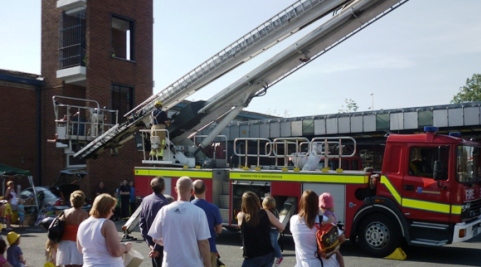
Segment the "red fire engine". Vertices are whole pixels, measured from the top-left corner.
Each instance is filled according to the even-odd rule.
[[[481,233],[481,144],[456,137],[436,134],[432,128],[427,133],[402,135],[392,134],[387,137],[381,173],[367,167],[362,171],[351,171],[340,168],[333,171],[319,163],[317,171],[306,171],[289,165],[247,167],[234,169],[225,168],[211,169],[152,167],[135,167],[136,188],[145,193],[150,193],[149,185],[150,177],[163,176],[168,186],[166,193],[175,195],[174,187],[177,179],[182,176],[188,176],[194,179],[202,179],[208,187],[207,200],[220,206],[226,229],[235,229],[237,222],[235,217],[240,208],[240,198],[245,191],[253,191],[261,197],[272,195],[282,211],[281,221],[286,224],[292,214],[296,214],[297,202],[304,190],[312,190],[318,193],[329,192],[334,195],[337,217],[344,226],[345,233],[352,241],[357,240],[363,249],[375,256],[383,257],[392,253],[404,240],[410,245],[440,246],[469,239]],[[267,153],[246,154],[236,153],[243,157],[270,157],[276,160],[292,158],[293,153],[280,155],[275,151],[287,151],[285,145],[298,148],[302,146],[291,139],[287,140],[281,138],[270,142],[264,140],[262,148],[269,147]],[[327,138],[303,143],[306,147],[321,144],[324,148],[317,159],[324,158],[324,162],[341,160],[346,154],[328,154],[332,147],[342,145],[344,138]],[[251,139],[252,144],[259,141]]]

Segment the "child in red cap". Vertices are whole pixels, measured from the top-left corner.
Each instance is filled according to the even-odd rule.
[[[329,219],[326,221],[322,221],[321,224],[324,225],[330,223],[337,225],[337,221],[336,217],[334,213],[334,201],[333,197],[330,193],[324,192],[326,193],[322,193],[319,197],[319,207],[324,216],[325,216]],[[338,250],[336,253],[336,258],[339,263],[340,267],[345,267],[344,262],[342,254]],[[339,244],[341,245],[345,240],[345,236],[343,231],[339,229]]]

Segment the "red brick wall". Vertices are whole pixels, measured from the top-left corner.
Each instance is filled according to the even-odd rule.
[[[53,95],[60,95],[64,94],[63,84],[61,80],[56,79],[56,72],[58,69],[58,60],[59,32],[58,28],[60,15],[56,8],[56,1],[42,1],[41,50],[41,74],[44,78],[44,87],[41,94],[42,100],[42,130],[41,134],[42,146],[42,158],[41,162],[42,170],[42,185],[50,185],[59,174],[59,171],[63,169],[66,164],[65,158],[63,150],[56,148],[54,143],[48,143],[46,139],[53,139],[55,132],[54,114],[53,105],[51,100]]]
[[[36,120],[35,97],[35,88],[27,86],[15,87],[20,85],[13,84],[0,83],[0,91],[2,102],[0,106],[0,163],[14,167],[31,171],[33,175],[37,177],[36,168]]]
[[[90,99],[98,101],[101,106],[111,107],[111,83],[134,87],[134,106],[141,103],[152,94],[153,66],[153,5],[152,0],[130,0],[118,1],[114,0],[94,1],[87,1],[86,31],[87,55],[87,79],[85,87],[68,85],[64,85],[61,80],[56,79],[56,72],[58,68],[58,19],[61,12],[55,8],[57,0],[44,0],[42,4],[42,74],[45,78],[46,85],[42,93],[43,101],[44,120],[43,139],[52,138],[55,132],[53,107],[51,97],[56,94]],[[97,159],[91,159],[87,161],[87,170],[89,174],[81,184],[81,188],[90,196],[100,180],[104,181],[112,193],[122,179],[133,180],[133,168],[141,162],[142,157],[141,153],[136,151],[133,140],[129,140],[119,151],[119,156],[111,156],[109,152],[104,153]],[[135,28],[135,60],[129,61],[112,57],[112,14],[134,20]],[[44,142],[43,181],[50,183],[65,166],[65,156],[62,150],[55,148],[54,144]]]

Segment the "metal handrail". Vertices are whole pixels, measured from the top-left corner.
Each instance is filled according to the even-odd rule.
[[[237,156],[241,157],[245,157],[245,163],[247,168],[248,157],[256,157],[257,161],[257,166],[260,166],[260,158],[266,158],[271,157],[272,150],[272,146],[271,145],[267,146],[267,145],[264,148],[264,152],[263,154],[259,153],[261,152],[261,142],[266,142],[266,144],[271,144],[271,140],[267,138],[236,138],[234,141],[234,154]],[[252,154],[248,153],[249,144],[248,146],[249,141],[254,141],[256,142],[257,152],[256,154]],[[244,144],[245,153],[238,153],[237,150],[238,147],[236,143],[243,140]],[[270,150],[267,150],[269,146]]]
[[[325,160],[324,166],[328,166],[328,158],[335,159],[339,159],[339,168],[341,168],[342,158],[347,158],[355,156],[357,147],[356,141],[353,137],[345,136],[343,137],[317,137],[312,139],[311,142],[314,143],[323,144],[322,149],[321,155],[317,154],[317,151],[313,151],[314,155],[319,157],[324,156],[324,162]],[[342,149],[343,145],[342,144],[343,140],[348,140],[352,142],[354,150],[351,154],[344,155]],[[334,144],[338,146],[338,154],[330,154],[329,147],[328,146]]]
[[[77,140],[84,139],[88,137],[94,138],[112,127],[118,123],[118,110],[112,110],[104,108],[101,108],[98,102],[94,100],[70,97],[54,95],[52,98],[55,116],[55,126],[58,127],[61,125],[66,127],[66,129],[70,129],[72,131],[66,133],[66,139],[72,139],[73,136]],[[114,114],[115,123],[105,123],[105,117],[109,114]],[[62,100],[68,100],[82,103],[82,105],[76,104],[64,104],[59,101]],[[90,120],[88,121],[81,119],[81,111],[84,116],[89,116]],[[60,116],[59,112],[61,108],[65,110],[65,114]],[[89,103],[93,103],[94,107],[84,105]],[[72,108],[78,112],[71,114]],[[71,118],[72,116],[77,116],[73,121]],[[90,125],[90,131],[86,130]]]
[[[287,164],[289,159],[292,155],[288,153],[289,147],[289,145],[294,145],[295,149],[294,156],[297,158],[300,152],[301,144],[307,144],[308,146],[307,152],[308,151],[310,151],[311,145],[311,143],[309,139],[304,137],[286,137],[284,138],[278,138],[274,139],[272,143],[274,148],[273,149],[273,153],[275,160],[275,164],[277,167],[277,160],[281,158],[285,159],[284,160],[284,167],[285,167],[289,166]],[[277,154],[279,144],[280,145],[284,145],[284,153],[282,154]],[[297,162],[296,162],[294,162],[296,168],[297,166]]]
[[[228,155],[227,146],[228,139],[226,135],[217,135],[216,138],[220,138],[224,140],[225,145],[225,149],[222,151],[225,153],[225,157],[226,161],[228,159]],[[194,140],[194,144],[198,145],[197,144],[196,139],[201,138],[205,138],[209,136],[207,135],[195,135],[194,137],[193,135]],[[216,159],[215,154],[214,152],[213,157],[215,159]]]
[[[166,142],[166,146],[169,139],[170,141],[170,132],[166,129],[142,129],[138,131],[143,135],[142,137],[146,134],[150,135],[152,131],[159,132],[165,132],[166,134],[165,138]],[[145,138],[142,138],[142,146],[144,161],[148,161],[148,157],[146,157],[145,144]],[[146,153],[148,155],[150,151]]]

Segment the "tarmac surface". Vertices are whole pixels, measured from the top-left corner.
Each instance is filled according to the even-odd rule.
[[[481,266],[481,235],[469,241],[441,247],[410,247],[406,249],[407,259],[402,261],[397,260],[373,258],[366,254],[358,247],[347,242],[342,245],[341,251],[345,260],[346,266],[365,267],[415,267],[468,266]],[[28,266],[33,267],[40,267],[44,266],[45,260],[45,243],[47,239],[47,234],[45,230],[39,226],[37,227],[31,227],[19,228],[13,224],[13,230],[22,235],[20,246],[22,249]],[[229,267],[236,266],[241,266],[243,260],[239,233],[231,232],[224,230],[222,234],[217,237],[217,247],[221,256],[221,260]],[[148,267],[152,266],[149,258],[147,258],[149,250],[147,246],[141,237],[138,227],[129,235],[138,239],[132,240],[133,248],[141,253],[145,258],[140,267]],[[295,259],[294,244],[291,236],[287,235],[282,238],[284,260],[281,266],[295,266]],[[126,221],[119,221],[115,223],[120,237],[123,235],[121,228]],[[7,230],[3,229],[1,233],[2,238],[6,239]]]

